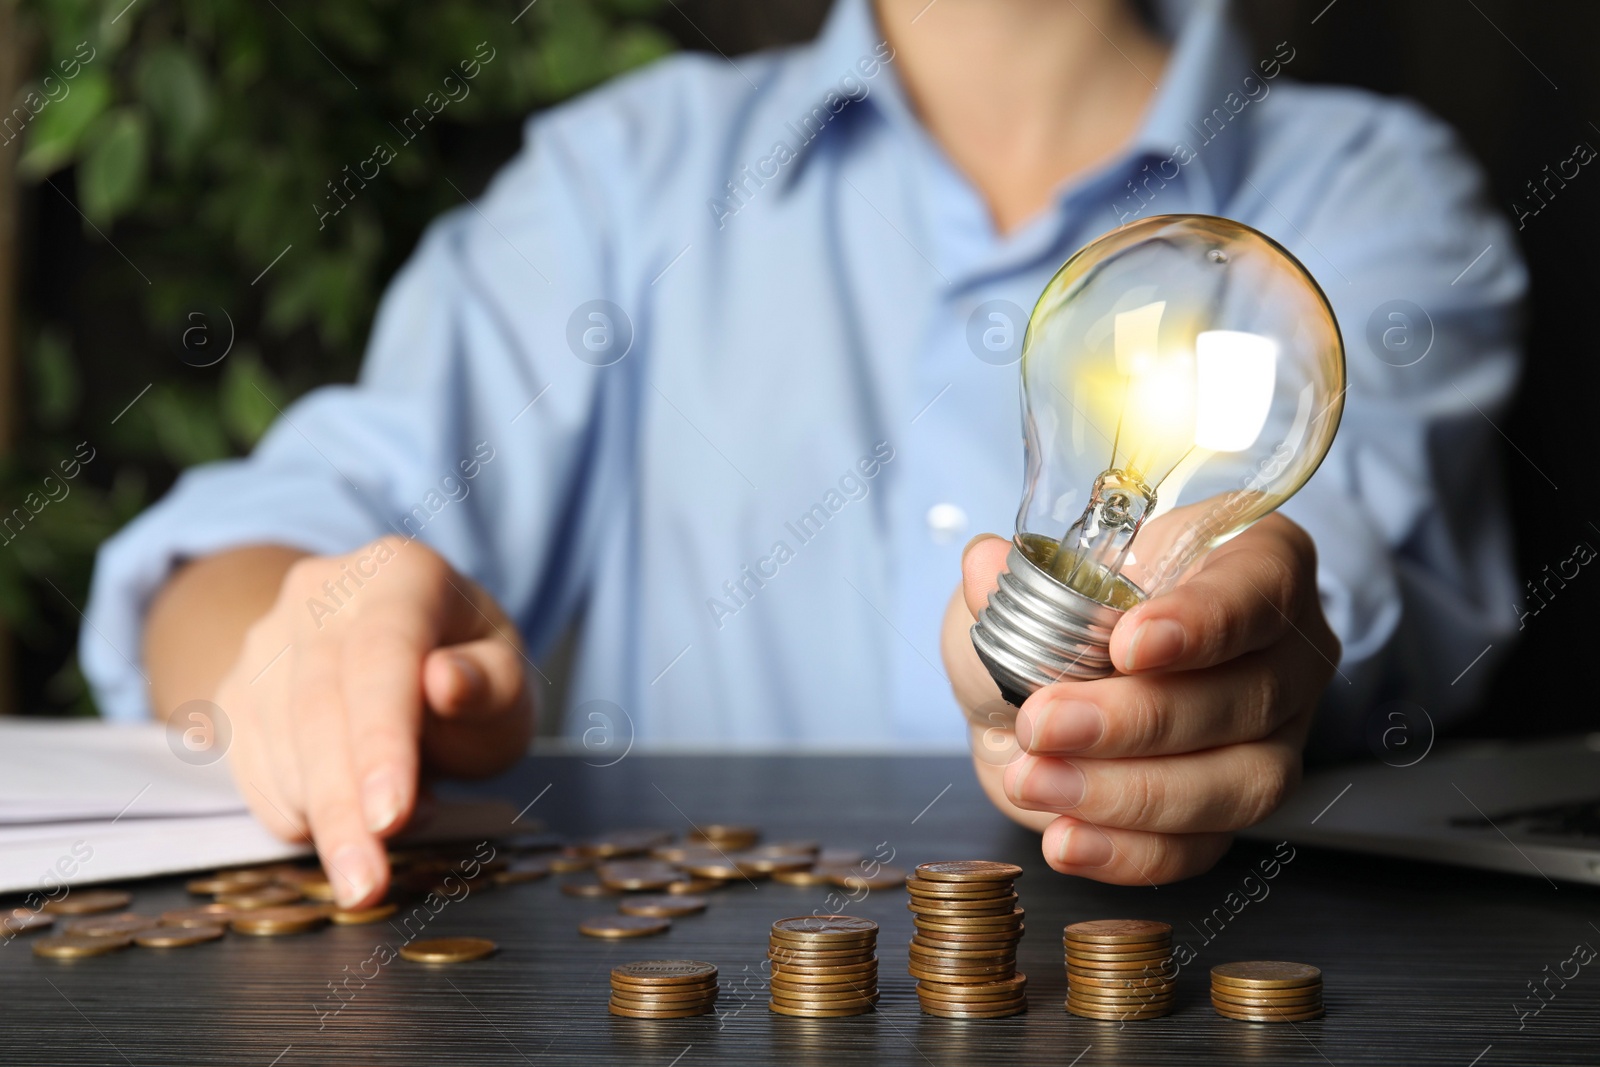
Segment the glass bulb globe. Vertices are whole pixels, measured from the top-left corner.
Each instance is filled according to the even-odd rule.
[[[1048,283],[1030,315],[1021,358],[1027,478],[1007,567],[971,633],[975,646],[1009,702],[1017,705],[1037,688],[1061,679],[1090,679],[1111,674],[1109,632],[1123,612],[1183,581],[1207,553],[1280,506],[1311,478],[1331,444],[1342,412],[1346,367],[1339,328],[1326,298],[1303,264],[1270,238],[1238,222],[1204,215],[1165,215],[1140,221],[1100,238],[1074,254]]]

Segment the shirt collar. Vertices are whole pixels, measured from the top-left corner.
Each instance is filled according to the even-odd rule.
[[[1158,16],[1174,42],[1165,77],[1123,159],[1166,158],[1176,154],[1193,157],[1184,167],[1208,186],[1219,207],[1239,183],[1248,146],[1248,124],[1230,124],[1218,135],[1214,118],[1209,133],[1204,122],[1218,108],[1231,119],[1228,96],[1244,99],[1244,78],[1251,73],[1242,42],[1229,17],[1231,0],[1162,0]],[[838,0],[802,63],[794,105],[797,120],[818,108],[833,117],[824,133],[853,122],[864,103],[874,108],[892,126],[926,137],[906,98],[894,68],[892,54],[878,26],[870,0]],[[797,165],[786,168],[784,186],[794,182],[814,147],[829,138],[819,134],[796,147]],[[834,116],[829,107],[842,97],[853,99]],[[864,76],[863,63],[877,72]]]

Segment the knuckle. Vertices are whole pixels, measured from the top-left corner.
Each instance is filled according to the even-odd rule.
[[[1159,682],[1147,682],[1143,679],[1126,679],[1130,684],[1120,688],[1120,699],[1107,716],[1107,735],[1104,740],[1116,751],[1128,754],[1159,751],[1171,736],[1172,727],[1164,689]]]
[[[1250,826],[1261,821],[1277,809],[1286,800],[1299,780],[1299,761],[1281,753],[1275,753],[1272,757],[1261,762],[1252,775],[1250,788],[1244,792],[1244,807],[1241,813],[1242,826]]]
[[[1161,775],[1141,769],[1123,773],[1117,783],[1116,796],[1104,821],[1119,827],[1137,829],[1154,825],[1164,809],[1165,783]]]
[[[1253,678],[1247,683],[1248,693],[1246,702],[1247,720],[1250,724],[1252,738],[1264,736],[1271,731],[1278,718],[1278,713],[1284,698],[1283,682],[1275,671],[1268,669],[1253,671]]]

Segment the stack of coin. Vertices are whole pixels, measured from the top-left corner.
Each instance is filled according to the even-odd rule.
[[[1118,1021],[1156,1018],[1171,1012],[1175,997],[1176,971],[1172,958],[1171,926],[1163,922],[1142,920],[1097,920],[1068,925],[1064,934],[1069,993],[1065,1008],[1071,1013],[1086,1018]]]
[[[651,960],[625,964],[611,970],[611,994],[609,1009],[612,1014],[633,1018],[679,1018],[710,1014],[714,1009],[718,993],[717,968],[709,963],[685,960]]]
[[[856,1015],[870,1011],[878,999],[876,945],[878,925],[870,920],[842,915],[816,915],[782,919],[772,924],[769,945],[771,1011],[787,1015],[810,1017],[832,1017]]]
[[[987,861],[949,861],[921,864],[905,882],[917,932],[910,944],[909,974],[918,979],[917,993],[924,1013],[951,1018],[999,1018],[1026,1010],[1026,976],[1016,972],[1016,949],[1024,931],[1024,911],[1018,906],[1014,880],[1024,872],[1016,865]]]
[[[1236,1020],[1256,1022],[1297,1022],[1323,1016],[1322,978],[1320,969],[1306,964],[1272,961],[1254,961],[1223,964],[1211,970],[1211,995],[1214,1008],[1219,1015]]]

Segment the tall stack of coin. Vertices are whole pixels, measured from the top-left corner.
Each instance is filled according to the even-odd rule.
[[[1014,880],[1024,872],[1016,865],[987,861],[949,861],[920,864],[906,882],[917,932],[910,944],[909,974],[918,979],[917,991],[923,1012],[948,1018],[998,1018],[1026,1010],[1026,976],[1016,972],[1016,949],[1024,931],[1024,911],[1018,906]]]
[[[787,1015],[811,1017],[854,1016],[871,1010],[878,999],[876,945],[878,925],[870,920],[842,915],[822,915],[782,919],[772,924],[769,945],[771,1011]]]
[[[608,1009],[612,1014],[632,1018],[682,1018],[708,1014],[714,1010],[718,992],[717,968],[709,963],[686,960],[651,960],[624,964],[611,970],[611,995]]]
[[[1318,1018],[1323,1015],[1322,978],[1320,969],[1306,964],[1274,961],[1253,961],[1224,964],[1214,967],[1211,972],[1211,993],[1213,1005],[1218,1014],[1231,1019],[1256,1022],[1294,1022]]]
[[[1064,934],[1069,993],[1065,1008],[1072,1014],[1093,1019],[1123,1020],[1152,1019],[1171,1012],[1175,998],[1176,970],[1172,959],[1171,926],[1163,922],[1143,920],[1098,920],[1067,925]]]

